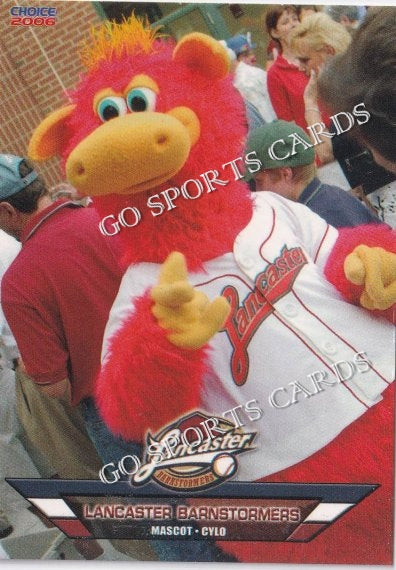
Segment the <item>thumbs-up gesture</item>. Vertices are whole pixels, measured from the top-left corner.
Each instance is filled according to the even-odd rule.
[[[346,257],[344,264],[344,271],[347,279],[356,285],[364,285],[364,290],[360,298],[360,302],[363,307],[370,310],[378,309],[383,310],[390,308],[396,301],[396,254],[389,252],[379,247],[369,247],[365,245],[360,245],[354,249],[352,253]]]
[[[211,302],[205,294],[193,288],[187,280],[187,269],[184,255],[178,252],[173,252],[168,256],[161,269],[158,285],[152,288],[151,295],[154,302],[152,312],[161,328],[168,331],[167,337],[170,342],[179,348],[196,349],[201,348],[222,328],[230,311],[230,307],[226,299],[222,297],[218,297]]]

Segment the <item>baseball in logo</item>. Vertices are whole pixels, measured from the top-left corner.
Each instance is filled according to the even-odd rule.
[[[150,479],[167,488],[190,492],[195,490],[209,488],[222,483],[236,474],[238,465],[236,455],[253,449],[252,444],[257,432],[245,433],[242,429],[224,418],[210,417],[198,411],[181,418],[176,422],[166,427],[155,435],[147,434],[145,461],[131,479],[131,485],[141,485],[147,483]]]

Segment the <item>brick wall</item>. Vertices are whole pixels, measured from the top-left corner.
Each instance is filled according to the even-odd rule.
[[[82,69],[79,59],[76,54],[78,45],[85,38],[90,27],[99,23],[100,19],[91,2],[85,1],[57,1],[47,0],[43,2],[21,0],[15,1],[1,0],[0,8],[0,152],[25,155],[29,139],[32,131],[48,113],[67,102],[64,90],[74,86]],[[56,25],[52,26],[10,26],[10,8],[16,4],[20,6],[51,6],[57,9]],[[51,186],[62,180],[62,175],[57,158],[36,167]]]

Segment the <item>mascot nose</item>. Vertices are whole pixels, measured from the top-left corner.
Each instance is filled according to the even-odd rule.
[[[165,182],[180,170],[188,158],[191,146],[191,138],[189,130],[179,119],[168,114],[146,112],[125,115],[111,120],[101,125],[76,146],[66,161],[66,172],[69,180],[81,194],[91,196],[111,193],[130,194],[141,192]]]
[[[168,138],[167,133],[163,132],[165,133],[158,133],[155,138],[155,141],[157,145],[161,147],[162,146],[168,142]]]

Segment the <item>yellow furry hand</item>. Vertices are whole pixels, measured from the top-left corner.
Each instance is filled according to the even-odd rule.
[[[363,307],[370,310],[378,309],[383,310],[387,309],[393,305],[396,301],[396,254],[389,252],[379,247],[369,247],[364,245],[360,245],[354,249],[352,253],[347,256],[344,262],[344,271],[347,279],[356,285],[364,285],[364,290],[360,298],[360,302]]]
[[[192,349],[202,348],[224,325],[230,310],[230,306],[225,298],[219,297],[211,302],[205,294],[194,289],[187,280],[187,269],[184,256],[178,252],[172,252],[162,266],[158,284],[151,291],[151,296],[154,301],[152,312],[161,327],[170,333],[167,336],[168,340],[177,347]]]

